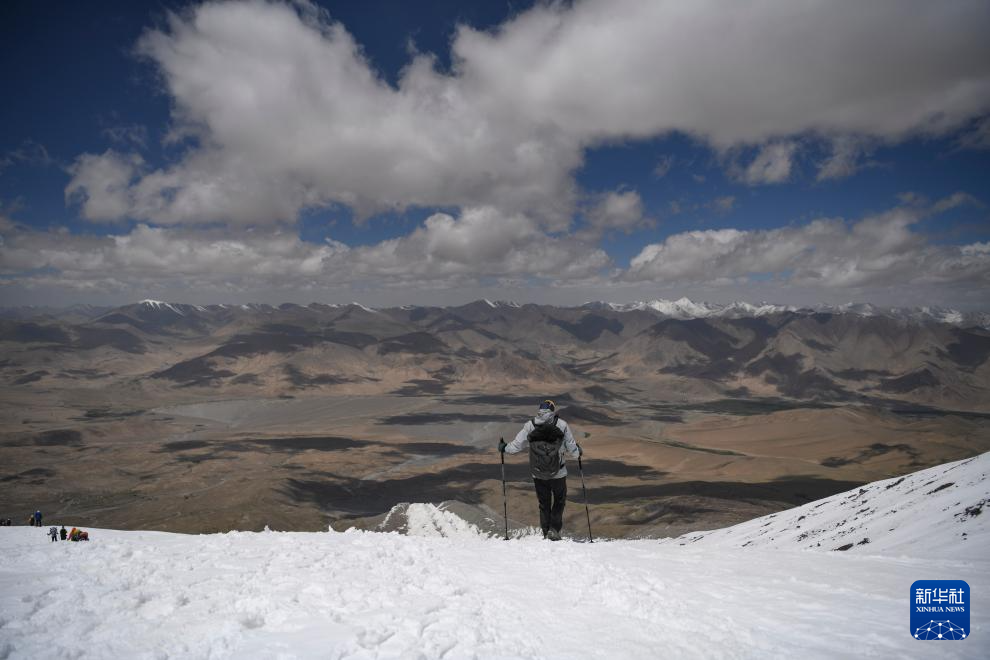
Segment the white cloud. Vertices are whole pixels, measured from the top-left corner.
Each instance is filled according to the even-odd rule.
[[[947,197],[937,201],[932,208],[933,212],[937,214],[963,206],[970,206],[980,208],[985,208],[985,205],[978,199],[967,193],[959,191]]]
[[[776,141],[764,145],[749,164],[743,169],[734,172],[734,177],[740,181],[750,185],[773,184],[786,182],[790,177],[793,159],[798,145],[792,141]]]
[[[851,135],[847,136],[836,136],[830,140],[830,152],[827,158],[819,164],[816,178],[819,182],[829,180],[846,178],[854,174],[863,167],[862,159],[868,152],[868,148],[863,139]]]
[[[930,244],[923,235],[911,230],[920,220],[967,201],[956,194],[929,207],[914,206],[898,208],[851,224],[835,219],[816,220],[804,226],[744,231],[733,229],[686,232],[670,236],[663,242],[646,246],[632,261],[623,279],[631,281],[706,283],[770,276],[792,285],[833,289],[906,285],[911,283],[953,285],[966,283],[985,291],[990,287],[990,255],[978,243],[967,246]]]
[[[140,225],[127,234],[101,237],[70,234],[66,229],[47,232],[32,231],[6,222],[0,223],[0,273],[24,286],[35,286],[140,291],[161,287],[190,292],[269,290],[359,285],[371,289],[398,285],[417,286],[429,280],[453,286],[491,277],[538,278],[557,282],[597,276],[612,263],[602,250],[575,239],[553,237],[540,231],[535,222],[523,216],[503,217],[491,207],[466,209],[459,217],[436,213],[409,235],[369,246],[351,247],[330,239],[320,245],[302,241],[293,233],[271,230],[189,229]]]
[[[636,229],[655,224],[654,220],[645,216],[642,199],[636,191],[630,190],[618,190],[595,196],[593,204],[584,214],[588,226],[578,235],[588,239],[596,239],[606,232],[611,231],[617,231],[628,233]]]
[[[336,291],[337,299],[400,302],[462,300],[465,292],[505,298],[504,288],[516,292],[513,298],[546,300],[549,291],[568,291],[571,301],[591,291],[640,291],[642,296],[657,291],[722,291],[714,297],[752,298],[754,291],[770,291],[780,299],[802,302],[850,297],[882,303],[894,300],[946,304],[953,300],[970,307],[984,305],[990,288],[990,243],[935,245],[913,228],[920,220],[976,200],[962,193],[929,203],[913,198],[909,204],[852,223],[837,219],[819,219],[806,225],[765,230],[724,229],[684,232],[643,248],[625,271],[615,270],[607,254],[589,240],[545,233],[536,221],[521,215],[505,216],[492,207],[469,208],[456,215],[435,213],[409,235],[354,248],[331,239],[319,244],[302,241],[294,233],[270,229],[187,228],[138,226],[119,236],[78,235],[65,230],[35,231],[0,217],[0,281],[8,301],[15,290],[28,299],[38,299],[30,291],[44,291],[49,298],[79,295],[137,299],[154,295],[176,299],[227,302],[236,297],[280,301],[302,297],[324,301]]]
[[[522,212],[556,231],[567,227],[579,195],[572,176],[588,147],[607,141],[647,138],[675,130],[694,135],[722,151],[743,145],[765,145],[741,177],[749,183],[775,183],[790,177],[795,136],[812,133],[830,136],[854,135],[895,142],[911,135],[945,133],[990,110],[988,17],[983,0],[959,0],[948,10],[942,2],[879,0],[850,8],[824,0],[789,3],[660,2],[649,0],[605,0],[537,5],[489,32],[461,26],[452,40],[452,72],[437,71],[429,55],[415,54],[394,87],[379,78],[347,30],[301,0],[291,4],[251,1],[205,3],[170,19],[167,29],[148,32],[138,48],[158,69],[173,103],[172,136],[191,138],[195,144],[180,161],[142,174],[134,183],[109,176],[110,156],[81,155],[67,192],[72,199],[84,200],[83,215],[98,220],[129,217],[161,223],[233,222],[247,224],[293,221],[302,208],[335,203],[350,205],[360,214],[408,206],[497,207],[506,218]]]
[[[24,231],[6,234],[0,250],[0,269],[5,274],[29,273],[36,270],[52,271],[68,282],[101,281],[109,277],[142,285],[162,279],[195,281],[208,280],[222,281],[232,277],[255,282],[282,281],[289,282],[321,273],[325,267],[347,253],[347,247],[333,242],[321,245],[305,243],[294,236],[277,232],[247,233],[231,236],[224,232],[175,230],[139,225],[128,234],[102,237],[73,235],[63,229],[48,232]]]
[[[592,277],[612,264],[604,251],[577,238],[555,237],[542,233],[531,219],[518,215],[506,217],[492,207],[466,208],[459,218],[439,213],[428,218],[423,225],[408,236],[383,242],[374,246],[354,249],[353,262],[358,273],[375,277],[388,276],[411,276],[421,279],[433,279],[451,276],[476,277],[538,277],[556,280]]]
[[[124,155],[109,149],[103,155],[85,154],[79,157],[69,170],[72,178],[65,190],[66,200],[81,204],[83,217],[92,221],[115,221],[135,213],[135,191],[130,186],[138,175],[144,160],[136,154]]]

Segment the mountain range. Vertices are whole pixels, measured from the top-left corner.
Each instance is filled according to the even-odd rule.
[[[990,333],[987,315],[931,308],[893,310],[864,305],[802,309],[766,304],[718,305],[681,300],[619,305],[599,302],[567,307],[479,300],[462,306],[371,308],[358,304],[194,305],[148,300],[111,309],[77,308],[61,316],[48,309],[33,317],[8,311],[0,326],[5,358],[0,364],[0,378],[9,387],[107,386],[111,384],[142,388],[149,394],[176,389],[240,395],[288,396],[309,390],[408,395],[478,392],[578,392],[599,402],[624,397],[679,401],[731,398],[778,398],[834,402],[863,401],[981,411],[990,410]]]
[[[757,316],[782,312],[852,313],[862,316],[880,316],[905,320],[942,322],[965,327],[979,326],[990,330],[990,311],[963,311],[936,306],[897,307],[879,306],[868,303],[820,304],[808,307],[761,302],[756,304],[740,301],[725,304],[697,301],[684,297],[677,300],[660,299],[622,303],[590,301],[580,307],[591,310],[630,311],[636,310],[653,312],[660,316],[683,319],[723,316],[734,317]],[[19,320],[42,318],[75,321],[93,320],[112,310],[112,306],[78,304],[67,306],[16,306],[0,307],[0,319]],[[184,306],[146,298],[139,303],[158,308],[170,306],[173,310]],[[520,304],[510,301],[484,301],[493,307],[520,307]],[[277,306],[256,303],[236,306],[244,309],[272,309]],[[232,305],[185,305],[202,311],[208,308],[228,308]],[[340,307],[345,305],[312,303],[308,308]],[[402,306],[408,310],[414,306]]]

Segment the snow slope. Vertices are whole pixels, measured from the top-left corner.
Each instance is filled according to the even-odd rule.
[[[925,486],[922,472],[887,490],[888,481],[870,485],[854,499],[870,498],[877,511],[860,514],[858,531],[840,538],[830,525],[853,510],[852,493],[835,496],[816,509],[814,525],[827,530],[813,551],[788,536],[812,517],[794,510],[689,540],[551,543],[530,536],[508,542],[486,536],[452,514],[426,503],[406,508],[408,535],[353,531],[342,533],[242,533],[191,536],[165,533],[92,530],[90,543],[48,543],[41,528],[0,527],[0,658],[684,658],[987,657],[990,650],[990,558],[985,556],[989,515],[981,513],[957,522],[955,507],[942,511],[940,505],[985,493],[987,455],[935,469],[938,480]],[[967,639],[934,647],[912,638],[907,614],[911,583],[919,579],[964,579],[971,587],[972,628]],[[880,541],[875,522],[896,518],[882,507],[894,502],[918,515],[899,521],[889,543]],[[825,552],[829,544],[862,533],[878,535],[876,541],[849,552]],[[970,540],[958,541],[952,533],[964,527]],[[950,478],[955,485],[927,495]]]
[[[983,559],[990,556],[990,452],[976,457],[942,465],[901,477],[872,483],[863,487],[785,511],[712,532],[687,534],[675,541],[723,548],[740,547],[805,548],[827,550],[841,550],[863,554],[903,555],[919,558]]]

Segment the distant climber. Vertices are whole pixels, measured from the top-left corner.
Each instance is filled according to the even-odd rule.
[[[52,542],[58,541],[58,527],[52,526],[49,530],[48,534],[50,537]]]
[[[498,451],[515,454],[529,447],[529,461],[539,505],[540,523],[544,538],[554,541],[560,540],[567,490],[565,457],[576,458],[583,452],[575,440],[566,422],[557,416],[554,402],[548,399],[541,402],[536,416],[527,422],[512,441],[506,444],[503,440],[499,441]]]
[[[38,527],[42,527],[42,513],[38,509],[34,514],[33,519],[34,517],[34,526]]]
[[[67,538],[67,531],[63,524],[59,532],[60,539],[64,542]]]

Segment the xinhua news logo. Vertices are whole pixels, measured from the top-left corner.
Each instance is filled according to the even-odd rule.
[[[910,627],[912,636],[918,640],[946,641],[965,640],[970,634],[970,609],[971,595],[968,583],[961,580],[918,580],[910,586]]]

